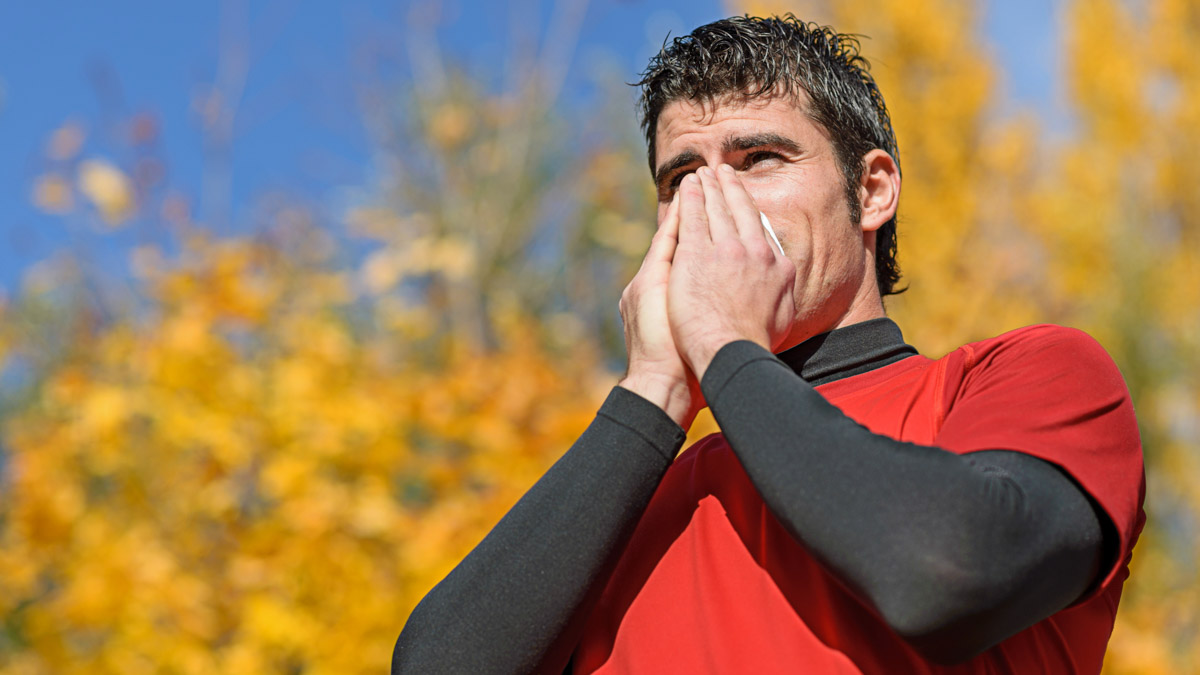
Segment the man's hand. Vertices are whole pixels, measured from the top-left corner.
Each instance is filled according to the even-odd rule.
[[[687,430],[703,403],[697,380],[688,369],[675,345],[667,315],[667,291],[679,230],[679,199],[677,195],[669,207],[638,272],[623,291],[619,306],[624,325],[625,340],[628,357],[628,370],[619,385],[642,396],[660,407],[680,426]]]
[[[727,343],[747,338],[770,350],[786,336],[796,313],[792,294],[796,270],[791,261],[776,251],[764,232],[759,211],[731,167],[722,164],[716,172],[705,166],[683,180],[678,197],[680,235],[671,267],[667,301],[670,328],[680,353],[697,378],[701,378],[716,352]]]

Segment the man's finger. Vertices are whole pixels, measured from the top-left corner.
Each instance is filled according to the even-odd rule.
[[[679,207],[680,197],[677,191],[663,216],[664,217],[651,241],[650,247],[643,262],[643,268],[649,263],[658,262],[670,262],[673,258],[676,245],[678,240],[679,224]]]
[[[659,229],[666,228],[676,237],[678,233],[679,221],[680,197],[677,191],[672,197],[670,204],[668,206],[663,219],[659,224]]]
[[[704,190],[705,200],[705,211],[707,215],[710,235],[714,241],[726,238],[735,239],[739,237],[739,230],[723,194],[721,183],[713,170],[707,167],[702,167],[697,172]]]
[[[731,166],[722,163],[717,172],[722,189],[725,202],[736,222],[739,236],[743,238],[766,239],[767,235],[762,225],[760,213],[752,198]]]
[[[684,177],[678,190],[679,198],[679,239],[684,242],[690,241],[694,242],[711,240],[708,221],[705,206],[705,197],[702,184],[694,172]]]

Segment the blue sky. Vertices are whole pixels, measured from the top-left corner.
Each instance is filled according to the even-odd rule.
[[[364,40],[399,40],[411,6],[408,2],[271,0],[241,3],[114,0],[106,2],[0,2],[0,289],[15,290],[26,268],[62,249],[83,249],[99,265],[121,266],[128,247],[154,234],[135,228],[100,238],[87,218],[66,219],[40,213],[29,200],[33,181],[47,167],[43,152],[50,133],[69,119],[81,120],[90,133],[84,154],[120,158],[111,119],[147,111],[160,122],[161,154],[168,162],[169,182],[192,196],[200,194],[205,153],[193,100],[216,77],[223,12],[245,8],[249,65],[231,159],[233,223],[244,222],[255,198],[271,188],[285,188],[322,204],[343,188],[370,183],[369,143],[353,100],[354,57]],[[669,29],[675,35],[727,13],[716,0],[593,0],[581,21],[579,42],[569,61],[564,97],[581,97],[596,63],[607,63],[629,81],[641,69]],[[1002,94],[1010,106],[1031,106],[1053,117],[1058,106],[1054,36],[1056,3],[1036,0],[993,0],[985,10],[984,31],[1007,73]],[[525,0],[515,12],[512,3],[460,0],[446,3],[437,41],[451,57],[485,70],[510,51],[506,39],[514,27],[541,34],[552,20],[551,0]]]

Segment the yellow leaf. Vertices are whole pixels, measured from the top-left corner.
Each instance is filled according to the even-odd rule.
[[[82,404],[80,423],[82,431],[89,434],[104,434],[111,431],[125,420],[129,411],[129,405],[128,398],[121,389],[114,387],[95,388]]]
[[[359,207],[350,210],[345,216],[345,222],[349,231],[355,236],[377,239],[383,241],[389,240],[394,234],[402,230],[404,222],[393,210],[379,207]]]
[[[62,214],[70,212],[74,206],[73,194],[69,182],[59,174],[49,173],[41,176],[35,180],[33,192],[33,203],[42,211],[53,214]]]
[[[360,279],[363,285],[370,293],[377,295],[386,291],[395,285],[400,278],[403,268],[403,261],[391,250],[385,248],[370,254],[364,262],[360,270]]]
[[[433,251],[433,259],[430,264],[433,268],[441,270],[446,277],[450,279],[460,280],[468,278],[476,266],[476,258],[474,249],[468,240],[458,237],[446,237],[437,242]]]
[[[435,146],[445,149],[454,149],[467,139],[472,130],[474,120],[471,113],[464,105],[455,103],[446,103],[435,111],[429,125],[429,136]]]
[[[95,206],[106,223],[112,226],[118,226],[131,215],[134,208],[133,186],[127,176],[115,166],[105,160],[87,160],[81,163],[79,170],[79,188]]]
[[[75,122],[68,122],[58,129],[52,134],[47,147],[47,156],[54,160],[61,161],[69,160],[75,157],[83,145],[85,134],[81,125]]]

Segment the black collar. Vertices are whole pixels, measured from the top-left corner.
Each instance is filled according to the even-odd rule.
[[[915,348],[905,343],[899,327],[889,318],[877,318],[837,329],[813,337],[779,354],[779,358],[810,384],[815,386],[873,370],[918,354]]]

